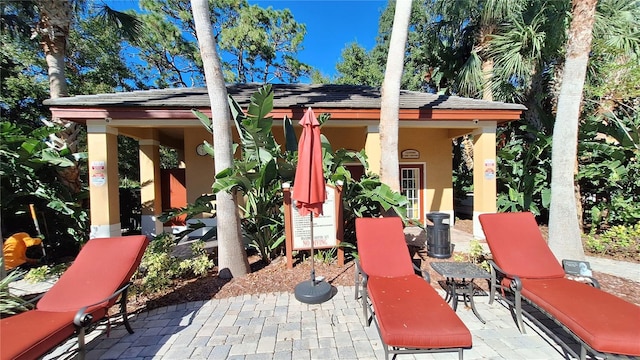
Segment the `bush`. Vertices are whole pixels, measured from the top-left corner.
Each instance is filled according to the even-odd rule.
[[[47,265],[43,265],[35,268],[30,269],[25,276],[24,279],[29,282],[34,283],[41,282],[53,277],[58,277],[68,268],[70,264],[66,263],[62,263],[51,266]]]
[[[585,249],[589,252],[593,253],[631,259],[640,261],[640,222],[632,226],[614,226],[601,234],[590,234],[586,237],[585,244]]]
[[[164,289],[170,286],[173,279],[191,276],[201,277],[207,274],[214,265],[213,261],[209,258],[204,248],[204,243],[200,241],[195,242],[191,248],[194,255],[188,259],[180,259],[172,255],[176,242],[174,236],[165,232],[155,237],[151,242],[145,253],[141,262],[141,270],[142,278],[139,290],[143,293],[153,293]]]

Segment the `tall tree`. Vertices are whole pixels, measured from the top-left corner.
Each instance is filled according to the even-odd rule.
[[[198,42],[205,72],[205,77],[211,106],[215,167],[214,172],[218,173],[225,169],[233,167],[232,133],[231,131],[232,121],[227,100],[228,95],[222,71],[220,59],[217,53],[209,12],[208,0],[191,0],[191,4]],[[234,196],[230,193],[222,191],[216,194],[216,210],[218,221],[218,246],[219,256],[218,261],[219,275],[224,278],[238,277],[246,275],[249,271],[249,266],[242,240],[239,216]]]
[[[398,155],[398,138],[400,91],[408,32],[412,6],[412,0],[397,0],[395,7],[395,12],[384,80],[381,89],[381,107],[380,132],[381,150],[380,177],[382,182],[386,184],[394,191],[400,192],[400,183]]]
[[[569,29],[566,47],[566,58],[559,97],[553,136],[552,155],[551,197],[549,227],[549,245],[558,259],[570,258],[575,259],[584,259],[584,252],[581,240],[581,235],[577,211],[574,180],[577,163],[577,149],[579,122],[583,91],[592,40],[592,31],[595,19],[597,0],[572,0],[572,17]]]
[[[340,84],[362,85],[373,86],[377,86],[384,80],[384,69],[378,65],[374,58],[367,53],[366,49],[356,43],[352,43],[342,50],[341,57],[341,61],[336,64],[339,76],[335,79],[335,83]]]
[[[297,54],[302,48],[302,41],[306,32],[305,26],[296,22],[290,10],[276,10],[248,4],[246,0],[222,0],[209,3],[210,19],[221,59],[225,80],[231,83],[280,81],[285,82],[296,82],[300,76],[308,75],[311,67],[297,60]],[[141,0],[141,7],[150,12],[143,16],[146,30],[138,50],[143,63],[137,64],[144,72],[150,74],[157,87],[186,86],[201,86],[203,82],[201,61],[195,42],[195,27],[189,0]]]
[[[67,78],[65,74],[67,47],[72,21],[75,15],[74,9],[82,10],[85,4],[82,0],[38,0],[34,1],[18,2],[16,4],[3,4],[3,19],[7,18],[7,14],[16,15],[16,19],[22,16],[34,22],[30,24],[34,37],[39,41],[46,60],[48,73],[50,98],[55,98],[68,96]],[[64,130],[51,137],[50,144],[59,150],[66,147],[73,153],[77,152],[78,136],[81,132],[80,127],[77,123],[69,122],[59,119],[52,119],[53,124],[61,126]],[[115,11],[105,5],[97,15],[107,23],[114,24],[121,35],[133,38],[139,28],[137,20],[133,16]],[[72,166],[60,171],[58,175],[60,181],[72,191],[76,193],[81,190],[81,184],[79,178],[79,172],[76,166]],[[9,13],[4,11],[9,9]]]

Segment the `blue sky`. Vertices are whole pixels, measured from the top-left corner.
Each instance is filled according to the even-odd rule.
[[[377,34],[379,18],[387,4],[387,0],[248,0],[250,4],[256,4],[265,8],[270,6],[275,9],[289,9],[298,23],[306,24],[307,32],[303,44],[304,49],[299,54],[299,60],[316,68],[325,76],[333,77],[336,73],[335,64],[339,62],[342,50],[355,41],[369,51],[374,46]],[[138,9],[138,0],[108,0],[104,2],[117,10]]]
[[[355,41],[368,50],[374,47],[377,34],[379,18],[387,4],[387,0],[249,0],[249,4],[257,4],[265,8],[270,6],[276,9],[289,9],[297,22],[306,24],[307,32],[303,43],[304,49],[299,55],[299,60],[319,69],[326,76],[334,76],[336,72],[335,65],[339,62],[342,50]]]

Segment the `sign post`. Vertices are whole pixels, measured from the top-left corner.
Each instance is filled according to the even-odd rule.
[[[344,252],[343,248],[339,246],[343,238],[342,217],[342,211],[341,186],[335,187],[330,185],[326,185],[327,198],[323,206],[323,215],[313,218],[314,249],[329,249],[337,246],[338,266],[344,266]],[[283,189],[285,212],[285,223],[287,268],[293,268],[293,251],[310,250],[311,246],[310,232],[311,226],[310,217],[306,216],[300,216],[292,202],[292,190],[288,184],[284,184]]]

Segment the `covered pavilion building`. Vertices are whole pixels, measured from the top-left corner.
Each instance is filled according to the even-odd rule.
[[[44,104],[50,108],[53,117],[86,125],[88,138],[91,237],[119,236],[121,232],[120,214],[117,135],[138,139],[139,147],[142,220],[142,232],[150,236],[164,232],[164,224],[157,219],[167,205],[174,207],[194,202],[200,195],[210,193],[214,177],[213,158],[199,154],[197,148],[204,140],[211,142],[211,136],[192,112],[194,108],[211,117],[210,104],[206,88],[178,88],[77,96],[45,100]],[[400,96],[399,127],[400,180],[402,192],[409,198],[408,215],[423,222],[428,212],[444,212],[454,216],[454,196],[452,174],[452,140],[465,135],[473,135],[473,207],[474,237],[484,238],[477,218],[479,214],[496,212],[496,129],[501,124],[519,119],[526,108],[521,105],[401,90]],[[274,102],[271,115],[274,119],[274,134],[281,144],[282,132],[277,130],[285,115],[292,119],[298,135],[301,130],[297,123],[307,107],[313,107],[315,114],[329,113],[332,118],[321,129],[334,149],[343,148],[359,151],[365,148],[371,172],[380,172],[380,89],[371,87],[343,85],[273,84]],[[176,149],[181,163],[180,169],[167,178],[160,173],[160,145]],[[260,84],[227,85],[228,93],[245,109]],[[362,170],[355,165],[351,169],[355,173]]]

